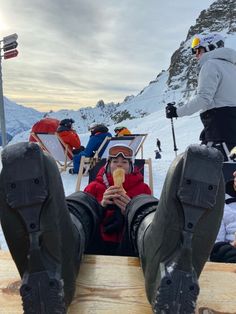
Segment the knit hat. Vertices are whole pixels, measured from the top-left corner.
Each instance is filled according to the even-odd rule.
[[[60,126],[64,126],[70,128],[72,127],[72,125],[75,121],[72,119],[64,119],[60,121]]]

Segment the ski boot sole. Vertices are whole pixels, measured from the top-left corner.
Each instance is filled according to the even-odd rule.
[[[184,216],[184,225],[182,233],[182,241],[181,245],[175,253],[167,260],[161,263],[159,269],[159,274],[161,279],[153,305],[154,313],[165,314],[194,314],[199,290],[198,278],[192,264],[192,239],[198,223],[200,219],[207,211],[212,209],[216,202],[216,198],[221,175],[223,158],[217,150],[207,148],[204,146],[199,146],[191,145],[185,153],[182,174],[178,191],[178,197],[182,205]]]
[[[46,200],[48,196],[48,192],[45,175],[43,153],[37,144],[21,143],[16,146],[14,146],[14,151],[11,146],[5,148],[2,158],[3,164],[3,169],[2,173],[5,186],[6,198],[7,202],[12,209],[18,212],[26,228],[29,239],[28,267],[23,276],[20,291],[23,303],[24,314],[62,314],[66,313],[64,302],[63,282],[60,275],[60,267],[55,260],[55,271],[47,269],[48,257],[41,253],[41,241],[43,232],[40,225],[43,204]]]

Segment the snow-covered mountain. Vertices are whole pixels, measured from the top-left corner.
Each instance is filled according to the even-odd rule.
[[[22,132],[26,130],[29,130],[34,123],[43,117],[43,113],[38,111],[34,109],[25,107],[14,102],[5,97],[4,98],[5,115],[6,119],[6,127],[7,133],[11,134],[13,136]]]
[[[143,117],[160,110],[164,110],[166,103],[174,101],[178,103],[183,103],[188,101],[195,93],[197,78],[197,70],[195,58],[191,57],[190,43],[192,36],[197,33],[218,31],[226,38],[226,46],[236,48],[236,1],[232,0],[217,0],[207,9],[202,11],[196,21],[195,25],[191,26],[186,36],[185,40],[181,42],[180,46],[172,55],[169,68],[158,74],[156,78],[152,81],[136,96],[127,96],[123,102],[119,104],[110,103],[106,105],[103,100],[99,100],[95,107],[87,107],[76,111],[72,110],[61,110],[57,112],[50,112],[48,115],[59,119],[72,118],[76,121],[74,126],[79,134],[87,132],[87,126],[93,122],[102,122],[111,127],[117,124],[123,124],[128,125],[130,120]],[[6,122],[7,132],[13,136],[30,128],[35,122],[41,118],[43,114],[33,109],[25,108],[5,99],[6,117]]]

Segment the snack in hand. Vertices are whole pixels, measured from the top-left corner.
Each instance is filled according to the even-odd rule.
[[[114,185],[118,187],[122,187],[123,189],[123,184],[125,180],[125,172],[123,168],[119,168],[115,169],[113,173],[113,177]]]

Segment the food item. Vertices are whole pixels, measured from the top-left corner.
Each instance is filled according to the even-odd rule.
[[[118,187],[122,187],[123,189],[123,184],[125,180],[125,172],[123,168],[119,168],[115,169],[113,173],[113,177],[114,185]]]

